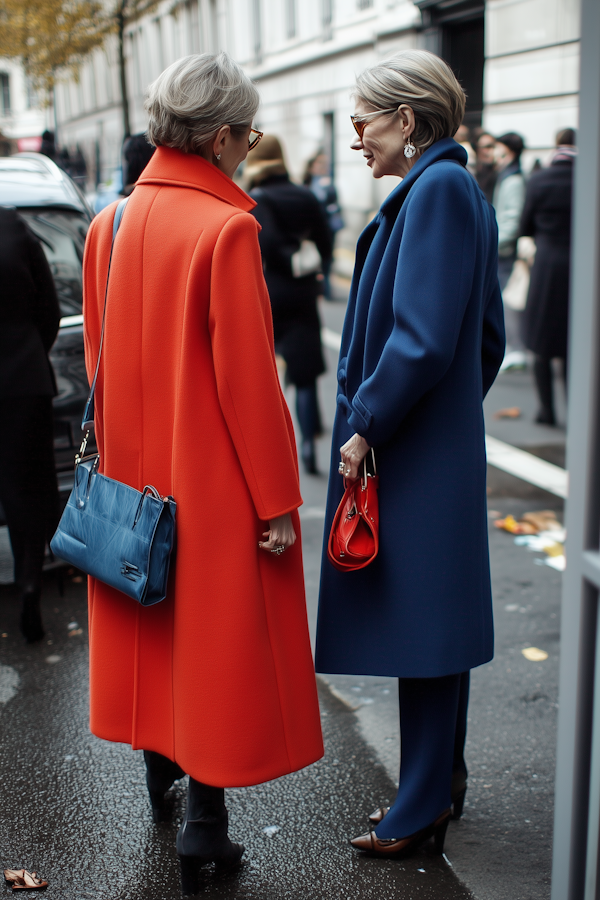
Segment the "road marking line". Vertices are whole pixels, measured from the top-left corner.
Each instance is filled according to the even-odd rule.
[[[341,335],[334,331],[324,326],[321,330],[321,336],[323,343],[326,346],[331,349],[339,352],[341,347]]]
[[[566,470],[539,458],[527,452],[490,436],[486,434],[486,448],[488,463],[506,472],[562,498],[566,498],[568,493],[568,474]]]
[[[566,498],[568,493],[568,474],[566,470],[525,451],[490,436],[486,434],[486,449],[488,463],[493,466],[562,498]],[[341,334],[323,326],[321,333],[323,343],[331,349],[339,352],[341,345]]]

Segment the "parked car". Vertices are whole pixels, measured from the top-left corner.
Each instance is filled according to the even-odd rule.
[[[78,186],[49,158],[37,153],[20,153],[10,157],[0,157],[0,205],[16,207],[19,213],[39,239],[47,257],[55,282],[62,314],[58,335],[49,355],[56,375],[58,394],[54,401],[54,442],[57,477],[61,498],[65,503],[73,483],[74,458],[81,442],[81,418],[88,392],[88,383],[84,361],[82,299],[82,267],[85,238],[94,213]]]

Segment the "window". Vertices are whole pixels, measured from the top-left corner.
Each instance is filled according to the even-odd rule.
[[[361,10],[372,8],[374,4],[373,0],[358,0],[358,9]]]
[[[289,39],[296,37],[296,0],[286,0],[286,34]]]
[[[2,72],[0,75],[0,79],[1,109],[4,116],[9,115],[11,111],[10,94],[10,83],[9,74]]]

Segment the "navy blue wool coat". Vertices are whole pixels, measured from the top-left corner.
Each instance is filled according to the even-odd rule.
[[[486,511],[486,464],[482,402],[495,377],[505,352],[503,310],[497,275],[497,228],[492,208],[465,167],[467,154],[454,140],[447,137],[426,150],[360,237],[338,365],[338,391],[325,529],[316,650],[316,671],[406,677],[436,677],[462,672],[492,659],[493,631]],[[375,562],[358,572],[339,572],[327,560],[326,545],[332,519],[343,492],[342,477],[337,473],[340,447],[357,431],[374,448],[380,481],[380,552]]]

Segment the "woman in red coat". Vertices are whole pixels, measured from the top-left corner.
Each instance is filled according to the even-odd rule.
[[[259,103],[256,88],[231,59],[224,54],[186,57],[170,67],[148,88],[149,139],[157,148],[128,202],[115,244],[107,303],[105,341],[96,395],[96,430],[104,474],[140,489],[148,483],[177,500],[177,554],[166,601],[145,609],[103,584],[90,578],[91,728],[95,735],[145,750],[148,783],[155,821],[162,818],[164,794],[183,773],[191,775],[187,811],[177,839],[184,893],[196,892],[199,866],[212,861],[225,868],[239,863],[244,848],[229,841],[223,788],[257,784],[305,767],[321,757],[323,750],[313,664],[309,645],[297,508],[301,505],[294,434],[277,375],[269,300],[263,276],[253,201],[232,182],[232,175],[260,134],[250,128]],[[87,374],[92,374],[97,356],[115,206],[111,205],[91,223],[84,266]]]

